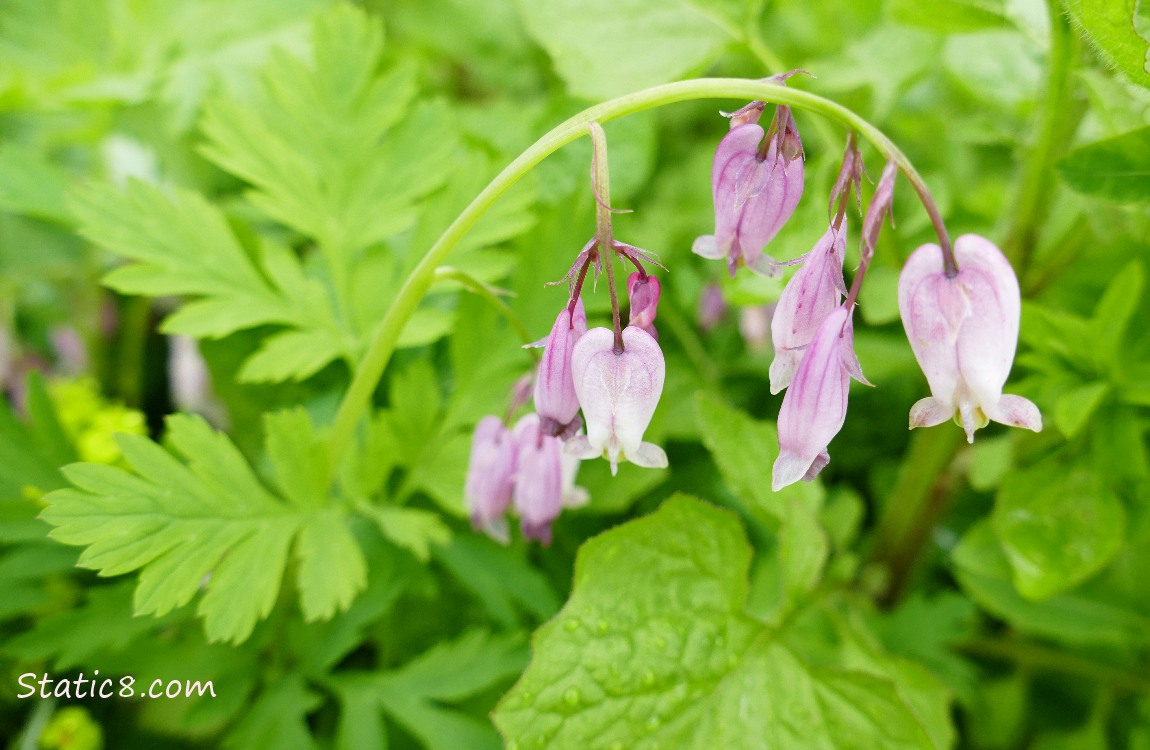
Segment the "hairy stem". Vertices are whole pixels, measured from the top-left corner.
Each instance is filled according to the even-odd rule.
[[[870,141],[886,157],[896,162],[922,200],[944,246],[950,247],[944,226],[924,181],[907,158],[885,134],[852,111],[832,101],[811,93],[760,80],[716,78],[702,78],[660,85],[613,99],[582,111],[545,134],[501,171],[460,214],[425,254],[407,278],[372,336],[368,347],[339,406],[330,434],[331,472],[336,470],[350,446],[361,418],[369,408],[372,395],[395,349],[401,332],[434,281],[436,269],[460,240],[501,195],[550,154],[585,134],[590,123],[606,121],[674,103],[703,99],[759,100],[789,106],[823,116],[859,133]]]

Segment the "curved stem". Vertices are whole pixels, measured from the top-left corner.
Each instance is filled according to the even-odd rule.
[[[480,297],[498,311],[517,332],[525,345],[530,345],[535,341],[521,319],[499,296],[498,291],[507,291],[497,289],[452,266],[442,266],[436,269],[435,280],[449,280],[457,282],[473,293]],[[538,353],[533,349],[528,349],[533,359],[538,362]]]
[[[760,80],[717,78],[703,78],[665,84],[622,96],[583,110],[544,135],[500,172],[462,212],[432,246],[407,278],[373,335],[368,348],[339,406],[330,434],[330,464],[332,473],[340,465],[375,389],[397,344],[400,334],[434,280],[435,270],[459,241],[499,197],[547,156],[585,134],[590,122],[603,122],[673,103],[704,99],[759,100],[806,110],[838,122],[866,138],[886,157],[896,162],[922,200],[945,248],[950,247],[944,226],[924,181],[907,158],[885,134],[848,108],[814,94]]]

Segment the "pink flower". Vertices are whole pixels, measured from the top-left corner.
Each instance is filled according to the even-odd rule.
[[[645,331],[657,340],[658,334],[654,324],[661,292],[661,286],[659,281],[654,275],[635,272],[629,276],[627,284],[630,307],[629,325],[638,327]]]
[[[917,402],[910,411],[910,428],[934,426],[952,418],[964,428],[969,442],[973,442],[975,431],[990,421],[1041,431],[1042,416],[1034,404],[1021,396],[1002,394],[1015,355],[1020,321],[1020,293],[1017,279],[1007,259],[993,243],[978,235],[964,235],[955,240],[954,253],[959,270],[951,279],[945,274],[940,246],[930,244],[919,247],[909,258],[899,278],[899,306],[904,327],[917,360],[928,381],[932,395]]]
[[[824,319],[839,306],[842,298],[847,293],[842,270],[845,254],[845,221],[841,229],[829,228],[788,283],[779,299],[771,324],[771,330],[775,356],[770,368],[771,393],[778,393],[789,385],[805,351]]]
[[[779,106],[769,139],[762,149],[766,131],[754,121],[734,126],[719,144],[712,168],[712,188],[716,219],[715,234],[698,237],[693,246],[693,252],[707,258],[726,258],[732,277],[740,264],[762,274],[773,276],[779,273],[778,263],[761,249],[771,241],[793,213],[803,192],[804,168],[802,145],[789,108]]]
[[[465,494],[472,525],[477,529],[500,541],[506,542],[508,538],[507,524],[504,516],[511,501],[516,463],[516,445],[511,433],[497,416],[487,416],[477,424],[473,439],[465,487]]]
[[[823,320],[802,359],[784,398],[777,422],[781,453],[773,465],[772,488],[775,492],[799,480],[812,481],[830,461],[827,446],[844,424],[847,410],[850,377],[866,382],[853,351],[852,307],[848,309],[845,305],[835,309]]]
[[[562,510],[565,490],[562,443],[559,438],[545,433],[538,414],[528,414],[520,419],[514,428],[513,435],[516,451],[516,466],[512,498],[514,506],[521,519],[521,529],[525,537],[547,544],[551,543],[551,526]]]
[[[726,314],[727,306],[721,289],[718,284],[711,282],[704,286],[700,299],[697,318],[699,326],[704,332],[708,332],[715,328]]]
[[[614,333],[608,328],[595,328],[588,331],[576,345],[573,356],[574,383],[586,422],[587,436],[578,435],[567,441],[566,450],[579,458],[594,458],[605,454],[610,461],[612,474],[616,473],[620,456],[640,466],[661,468],[667,466],[667,457],[660,447],[642,440],[643,434],[649,424],[663,389],[665,374],[665,362],[657,342],[646,332],[632,325],[622,331],[624,350],[616,354],[614,348]]]
[[[567,306],[560,312],[547,339],[538,371],[534,393],[535,408],[540,416],[555,421],[551,434],[556,434],[575,419],[579,410],[579,403],[575,391],[571,370],[572,352],[577,341],[586,331],[586,317],[582,300],[578,298],[572,315]]]

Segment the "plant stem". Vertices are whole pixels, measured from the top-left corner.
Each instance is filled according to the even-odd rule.
[[[499,290],[473,277],[457,268],[449,266],[442,266],[436,269],[435,280],[450,280],[458,282],[468,290],[480,297],[498,311],[504,318],[516,331],[525,345],[531,344],[535,341],[519,316],[499,296]],[[538,353],[533,349],[529,349],[534,360],[538,360]]]
[[[1057,184],[1053,171],[1053,165],[1058,155],[1064,151],[1078,125],[1084,110],[1073,102],[1073,62],[1078,48],[1076,36],[1071,30],[1059,2],[1051,0],[1047,3],[1050,28],[1049,64],[1043,100],[1039,106],[1032,132],[1036,133],[1035,141],[1027,153],[1021,171],[1012,210],[1007,214],[1012,219],[1004,234],[1003,249],[1006,256],[1015,262],[1017,274],[1022,278],[1027,273],[1040,232],[1049,212],[1052,193]]]
[[[1143,674],[1128,671],[1039,643],[1014,639],[990,638],[977,638],[954,644],[955,649],[972,656],[1008,660],[1021,666],[1064,673],[1079,676],[1123,691],[1150,693],[1150,680]]]
[[[330,467],[334,473],[351,444],[360,420],[370,405],[371,397],[396,347],[400,334],[434,280],[436,269],[460,240],[501,195],[550,154],[585,134],[591,122],[602,122],[674,103],[702,99],[760,100],[806,110],[840,123],[864,136],[887,158],[895,161],[921,198],[943,243],[949,246],[944,226],[924,181],[907,158],[886,135],[851,110],[818,95],[764,81],[744,79],[702,78],[660,85],[613,99],[582,111],[545,134],[501,171],[461,213],[426,253],[407,278],[384,316],[373,333],[368,347],[339,406],[330,434]]]
[[[889,577],[879,599],[884,605],[891,605],[898,601],[907,583],[914,564],[928,540],[931,531],[945,511],[951,495],[950,480],[946,472],[963,441],[963,433],[949,424],[937,428],[925,429],[913,433],[895,485],[875,532],[870,554],[870,561],[886,567]]]

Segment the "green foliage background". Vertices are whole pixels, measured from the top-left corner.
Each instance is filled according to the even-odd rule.
[[[369,0],[356,4],[323,0],[9,0],[0,7],[0,373],[10,397],[0,410],[0,732],[9,748],[520,748],[1150,748],[1150,303],[1144,274],[1150,235],[1150,14],[1130,0],[877,0],[851,4],[753,0]],[[334,411],[392,299],[423,253],[496,172],[557,122],[601,99],[693,75],[759,77],[795,67],[815,73],[789,82],[847,105],[889,133],[925,176],[954,235],[975,231],[997,241],[1016,266],[1025,296],[1020,349],[1010,389],[1037,402],[1047,425],[1038,436],[990,427],[969,447],[953,425],[908,434],[906,410],[927,391],[898,321],[895,287],[901,263],[932,231],[904,182],[863,292],[855,338],[863,369],[878,389],[855,388],[846,426],[819,481],[771,494],[767,477],[778,449],[767,377],[771,352],[739,335],[739,320],[778,298],[782,283],[726,273],[690,253],[693,237],[711,231],[710,159],[737,101],[681,103],[608,123],[613,189],[618,237],[658,254],[668,268],[659,317],[668,383],[647,438],[668,448],[667,471],[585,462],[579,477],[592,502],[557,521],[554,546],[499,545],[470,531],[462,491],[472,427],[481,416],[506,410],[512,384],[532,366],[513,325],[450,276],[438,281],[412,318],[347,457],[327,461]],[[453,269],[515,293],[506,301],[534,338],[545,335],[565,297],[554,287],[594,228],[587,141],[554,154],[498,201],[448,258]],[[771,253],[796,258],[824,233],[824,204],[846,135],[837,125],[798,111],[808,159],[806,197]],[[20,674],[86,675],[212,681],[217,696],[166,700],[18,698]],[[180,413],[165,363],[179,335],[199,342],[215,395]],[[700,293],[717,282],[732,309],[713,331],[696,324]],[[608,319],[607,294],[587,298],[592,324]]]

